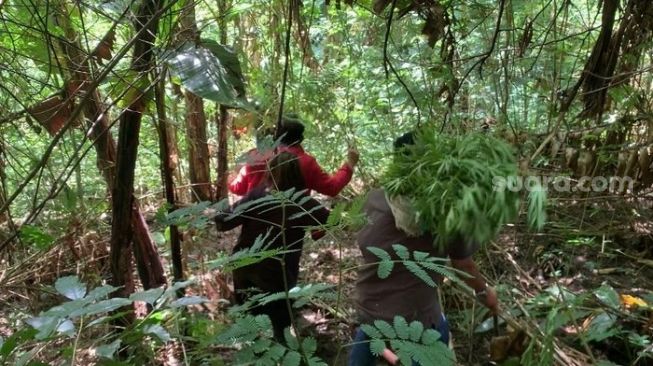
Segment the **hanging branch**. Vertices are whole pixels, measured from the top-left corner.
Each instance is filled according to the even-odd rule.
[[[383,50],[383,63],[387,80],[389,78],[389,74],[388,67],[393,74],[397,79],[402,86],[406,91],[414,105],[416,109],[417,113],[417,125],[419,128],[421,121],[421,115],[419,106],[413,94],[409,88],[405,83],[396,70],[393,65],[388,56],[388,45],[393,17],[394,11],[396,6],[397,0],[393,0],[390,8],[390,12],[387,23],[385,36]]]
[[[138,30],[132,39],[131,39],[117,52],[115,57],[108,63],[106,67],[94,80],[90,81],[85,93],[80,99],[76,107],[71,113],[68,120],[54,137],[44,153],[41,159],[32,170],[29,171],[24,180],[15,190],[10,197],[6,197],[5,201],[0,208],[0,214],[8,209],[12,203],[46,165],[55,148],[66,132],[73,125],[71,122],[78,118],[80,114],[84,111],[86,103],[91,99],[94,91],[99,85],[113,70],[118,63],[127,53],[135,43],[137,38],[142,34],[153,20],[151,18],[145,25],[143,29]],[[58,186],[54,186],[50,193],[25,221],[26,224],[32,221],[41,211],[49,200],[58,195],[64,185],[62,184]],[[177,2],[173,1],[158,11],[156,15],[157,18],[168,10]],[[0,244],[0,252],[7,246],[10,241],[14,239],[17,235],[13,235]],[[79,158],[75,164],[79,163],[92,147],[91,145]],[[124,18],[128,10],[125,10],[118,21]],[[72,173],[59,181],[63,182],[67,180]],[[129,89],[125,89],[123,96]]]
[[[154,76],[154,80],[158,80],[154,88],[155,96],[157,118],[158,120],[156,124],[159,134],[159,148],[161,160],[161,172],[163,176],[166,201],[168,205],[168,212],[173,212],[176,208],[176,204],[175,187],[173,177],[173,163],[170,156],[170,143],[167,126],[168,123],[165,106],[165,78],[166,70],[164,69]],[[175,282],[183,281],[184,277],[183,272],[183,264],[180,234],[177,225],[170,225],[170,244],[173,278]],[[177,297],[183,297],[184,293],[184,288],[177,290]]]
[[[294,2],[297,0],[290,0],[288,10],[288,25],[286,30],[285,49],[285,61],[283,78],[282,82],[282,86],[281,97],[278,116],[277,122],[276,133],[278,134],[281,129],[282,119],[285,99],[286,87],[288,75],[289,64],[290,44],[290,40],[292,24],[292,17]]]
[[[467,78],[476,67],[479,66],[479,74],[482,80],[482,69],[484,64],[494,52],[500,31],[501,23],[505,7],[505,0],[500,0],[499,10],[499,14],[497,20],[495,30],[493,34],[491,45],[489,50],[482,54],[475,57],[480,57],[466,72],[460,82],[454,94],[457,94],[460,89]]]
[[[53,137],[52,141],[43,154],[42,158],[28,174],[24,182],[19,185],[16,189],[0,208],[0,213],[4,212],[22,192],[26,188],[29,183],[47,163],[55,148],[64,135],[67,130],[73,126],[72,122],[78,118],[85,108],[86,103],[91,99],[94,91],[107,76],[111,73],[113,69],[118,63],[127,53],[135,43],[140,34],[144,33],[144,29],[140,29],[132,39],[125,44],[121,50],[119,50],[113,60],[107,64],[107,67],[100,73],[96,79],[89,83],[85,93],[69,116],[68,120],[55,136]],[[127,12],[126,9],[119,19],[123,19]],[[169,9],[173,5],[168,5],[161,13]]]

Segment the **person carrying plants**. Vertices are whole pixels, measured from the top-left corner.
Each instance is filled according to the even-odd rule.
[[[497,296],[494,290],[487,285],[472,257],[478,246],[474,241],[466,240],[461,237],[449,240],[443,245],[434,245],[438,234],[432,230],[425,230],[420,224],[409,195],[391,195],[387,189],[376,189],[369,193],[363,209],[369,221],[357,234],[357,242],[362,253],[364,262],[359,271],[356,286],[356,303],[360,324],[373,324],[377,320],[382,320],[392,324],[395,316],[401,316],[409,323],[415,321],[421,322],[425,329],[431,328],[440,332],[440,341],[449,344],[449,325],[442,311],[437,290],[411,272],[408,267],[397,263],[387,277],[381,278],[378,274],[379,258],[370,247],[378,248],[392,255],[392,260],[401,260],[395,254],[396,244],[401,244],[411,253],[421,252],[428,253],[428,257],[450,258],[452,267],[469,276],[462,276],[461,280],[474,290],[478,299],[495,315],[499,312]],[[375,366],[377,358],[371,351],[369,336],[359,327],[355,334],[351,351],[349,355],[349,366]],[[396,140],[394,144],[396,159],[399,154],[409,154],[413,153],[408,147],[418,143],[415,133],[407,133]],[[393,364],[397,362],[397,357],[387,348],[382,355]],[[432,272],[428,273],[434,283],[439,284],[443,279],[441,275]],[[443,192],[433,192],[434,196]]]

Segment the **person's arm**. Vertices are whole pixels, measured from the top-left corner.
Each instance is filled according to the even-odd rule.
[[[474,290],[479,300],[495,315],[499,312],[498,305],[498,300],[495,292],[492,288],[488,286],[472,257],[471,256],[463,259],[451,259],[452,266],[456,269],[465,272],[471,276],[468,278],[463,278],[463,281]]]
[[[239,171],[237,177],[230,182],[228,186],[229,190],[234,194],[238,195],[243,196],[248,193],[249,182],[249,178],[248,169],[249,171],[248,165],[243,165]]]
[[[321,168],[314,157],[307,155],[307,162],[302,166],[303,174],[307,188],[332,197],[338,195],[343,188],[349,183],[353,175],[354,168],[358,161],[358,153],[354,150],[349,150],[347,161],[337,170],[336,174],[330,175]]]
[[[239,205],[246,201],[246,199],[242,199],[231,206],[222,212],[215,216],[214,221],[216,224],[216,229],[219,231],[228,231],[233,229],[243,224],[245,219],[240,215],[232,216],[235,209]]]

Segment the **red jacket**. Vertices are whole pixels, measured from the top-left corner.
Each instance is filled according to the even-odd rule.
[[[288,147],[284,146],[279,148],[279,152],[286,151],[290,152],[298,157],[300,166],[307,190],[314,190],[318,192],[332,197],[338,195],[343,188],[350,182],[353,174],[353,170],[348,164],[344,164],[332,175],[327,174],[320,166],[314,157],[304,151],[300,145],[297,145]],[[263,182],[266,169],[265,162],[270,158],[269,154],[260,154],[251,149],[248,154],[254,159],[248,159],[248,163],[240,169],[237,177],[229,184],[229,188],[232,193],[239,195],[244,195]]]
[[[257,149],[253,149],[247,152],[246,162],[240,169],[237,176],[229,183],[228,188],[232,193],[240,196],[244,196],[263,182],[267,169],[266,164],[269,159],[274,156],[274,151],[260,153]]]

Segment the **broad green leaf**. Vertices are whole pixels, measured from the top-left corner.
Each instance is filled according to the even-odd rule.
[[[67,335],[67,336],[71,337],[75,335],[75,327],[71,320],[65,319],[67,320],[64,320],[57,326],[56,331],[59,334]]]
[[[103,300],[72,312],[71,311],[70,317],[86,316],[93,315],[110,312],[120,308],[124,306],[131,305],[132,301],[122,298],[110,298],[112,299]]]
[[[601,341],[616,335],[619,331],[618,327],[615,326],[617,320],[616,316],[609,314],[605,312],[601,312],[593,318],[587,330],[587,334],[586,336],[588,341]]]
[[[240,67],[234,54],[227,51],[225,47],[213,42],[206,42],[207,46],[196,46],[190,43],[186,43],[174,50],[167,52],[164,57],[174,75],[179,78],[184,87],[200,97],[233,107],[250,108],[248,103],[244,98],[244,85],[242,81],[242,75],[238,74]]]
[[[172,340],[172,339],[166,329],[161,326],[162,325],[157,324],[153,324],[151,325],[146,325],[143,329],[143,333],[147,335],[152,335],[156,336],[159,340],[165,343]]]
[[[42,340],[48,338],[55,330],[60,323],[61,319],[56,317],[36,317],[25,320],[27,324],[28,324],[38,331],[35,337],[38,340]]]
[[[153,305],[163,294],[165,290],[161,287],[157,288],[154,288],[143,291],[137,292],[130,295],[129,299],[132,301],[142,301]]]
[[[81,283],[77,277],[78,276],[66,276],[58,279],[55,283],[55,289],[62,295],[71,300],[75,300],[83,298],[86,294],[86,285]]]
[[[100,358],[109,359],[113,359],[115,352],[119,349],[121,344],[121,340],[120,339],[116,339],[115,341],[109,344],[99,346],[95,348],[95,352]]]
[[[200,304],[204,303],[208,301],[206,298],[198,296],[187,296],[173,301],[170,305],[171,308],[185,307],[187,306]]]
[[[117,290],[119,288],[109,285],[105,285],[103,286],[97,287],[91,290],[85,297],[87,299],[93,301],[104,299],[110,294]]]
[[[620,307],[621,303],[620,304],[620,299],[618,294],[611,286],[607,284],[603,284],[602,286],[595,290],[595,296],[604,304],[616,309]]]

